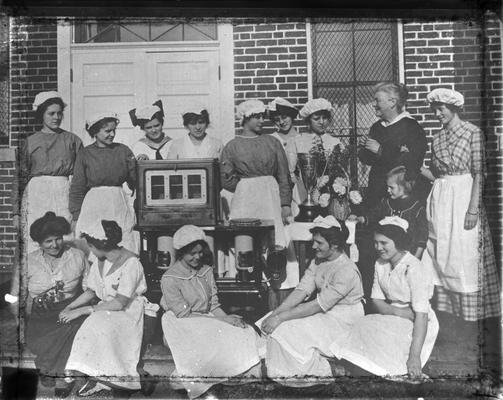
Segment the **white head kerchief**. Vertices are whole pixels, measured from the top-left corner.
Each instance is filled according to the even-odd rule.
[[[409,227],[409,222],[404,219],[397,216],[388,216],[379,221],[380,226],[381,225],[394,225],[399,227],[405,231],[406,233]]]
[[[319,216],[314,219],[313,224],[313,228],[324,228],[328,229],[332,227],[337,227],[335,228],[341,229],[341,225],[340,224],[334,216],[330,215],[326,217]]]
[[[41,92],[36,95],[32,106],[33,110],[36,111],[41,104],[50,99],[57,98],[62,99],[61,95],[56,91],[44,91],[46,92]],[[63,104],[66,106],[65,102]]]
[[[207,240],[204,231],[200,228],[194,225],[184,225],[176,231],[173,237],[173,245],[174,249],[178,250],[191,243],[200,240]]]
[[[106,118],[111,118],[116,120],[116,124],[119,124],[120,121],[117,113],[109,111],[103,111],[105,112],[100,112],[93,115],[87,119],[86,124],[86,130],[89,131],[92,126]]]
[[[82,225],[85,225],[80,228],[81,233],[84,233],[93,238],[99,240],[107,240],[107,238],[105,232],[103,228],[101,219],[98,219],[93,222],[88,222]]]
[[[244,118],[248,117],[254,114],[264,113],[266,110],[265,104],[260,101],[255,99],[250,99],[252,100],[247,100],[241,103],[237,106],[236,115],[236,119],[242,122]]]
[[[430,92],[427,96],[427,100],[430,104],[438,102],[438,103],[451,104],[458,107],[462,107],[464,104],[464,96],[460,93],[454,90],[446,88],[437,88]]]
[[[304,119],[308,118],[312,114],[316,112],[324,110],[330,112],[334,111],[332,104],[327,100],[323,98],[316,98],[318,99],[313,99],[307,102],[302,108],[299,113],[299,116]]]

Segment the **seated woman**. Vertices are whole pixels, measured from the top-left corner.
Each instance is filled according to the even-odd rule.
[[[364,370],[379,376],[394,376],[408,374],[415,378],[420,377],[422,368],[430,356],[438,331],[438,322],[429,302],[433,292],[432,271],[423,266],[419,260],[406,251],[409,240],[407,233],[408,225],[407,221],[399,217],[384,217],[375,230],[374,239],[379,258],[375,265],[375,275],[372,293],[372,301],[378,313],[367,315],[356,322],[346,342],[341,346],[334,346],[333,350],[338,358],[342,358]]]
[[[69,305],[60,315],[61,321],[65,323],[85,315],[89,315],[75,337],[71,353],[66,366],[67,369],[79,371],[90,378],[78,392],[79,396],[89,396],[102,391],[109,391],[113,388],[132,390],[140,389],[140,380],[137,369],[142,341],[145,299],[142,295],[147,288],[142,265],[135,254],[117,245],[122,241],[122,233],[118,224],[114,221],[97,220],[94,224],[88,224],[82,227],[82,234],[94,256],[87,282],[87,290]],[[99,301],[97,305],[93,305],[97,300]]]
[[[164,114],[161,100],[157,100],[154,104],[137,109],[133,109],[129,113],[133,126],[139,126],[141,130],[145,133],[145,137],[141,139],[133,145],[132,150],[138,160],[160,160],[167,159],[169,148],[172,143],[171,138],[163,133]]]
[[[75,318],[68,324],[59,324],[59,313],[68,307],[82,291],[85,286],[85,276],[88,271],[88,264],[83,252],[64,244],[63,236],[71,232],[70,224],[65,218],[57,216],[52,212],[47,212],[43,217],[36,220],[30,227],[30,236],[34,241],[39,243],[40,248],[30,253],[27,259],[26,267],[22,272],[22,280],[23,288],[20,288],[20,277],[17,270],[13,275],[11,295],[16,296],[20,295],[20,303],[14,303],[11,308],[17,316],[20,308],[26,311],[27,315],[26,326],[26,340],[28,348],[36,355],[35,364],[42,376],[42,384],[55,384],[50,377],[56,377],[55,396],[60,397],[66,397],[73,387],[63,379],[65,367],[72,345],[74,337],[86,317]]]
[[[343,251],[348,235],[347,227],[343,226],[332,216],[316,218],[312,230],[315,254],[316,259],[312,261],[299,284],[286,300],[262,322],[261,329],[268,335],[266,359],[267,373],[269,377],[285,385],[292,386],[309,386],[320,382],[316,380],[310,382],[305,380],[308,375],[320,378],[332,376],[331,369],[326,357],[334,357],[330,346],[346,335],[354,322],[364,315],[362,302],[363,292],[360,275],[356,266]],[[315,299],[304,303],[313,293],[317,293]]]
[[[165,312],[162,318],[162,326],[166,341],[172,353],[176,369],[172,376],[184,379],[183,384],[190,398],[194,398],[203,394],[213,385],[234,376],[247,372],[248,376],[260,376],[259,337],[252,327],[248,326],[239,316],[226,314],[220,307],[212,268],[203,263],[203,254],[207,246],[204,232],[198,227],[191,225],[185,225],[175,232],[173,239],[177,262],[164,273],[161,282],[162,295],[161,305]]]
[[[168,153],[168,159],[209,158],[219,158],[223,148],[222,142],[218,139],[207,134],[206,130],[210,122],[207,109],[198,109],[194,108],[184,112],[182,115],[184,127],[188,130],[188,134],[181,138],[174,140]]]

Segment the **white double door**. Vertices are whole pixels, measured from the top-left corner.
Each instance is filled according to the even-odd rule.
[[[138,127],[132,127],[128,111],[142,105],[150,104],[158,99],[162,99],[165,115],[164,130],[166,134],[173,138],[179,137],[186,132],[182,122],[182,111],[192,108],[200,109],[207,108],[210,114],[211,126],[207,132],[221,138],[224,130],[222,114],[225,110],[221,110],[221,92],[219,74],[219,49],[207,49],[184,51],[157,51],[139,48],[118,49],[77,49],[72,52],[72,83],[71,87],[72,97],[71,109],[72,121],[71,126],[73,131],[81,137],[86,145],[93,141],[84,130],[85,119],[96,112],[113,111],[119,114],[120,123],[116,133],[116,141],[131,146],[144,135]]]

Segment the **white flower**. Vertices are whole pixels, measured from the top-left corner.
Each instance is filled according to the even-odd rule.
[[[320,197],[320,193],[318,189],[314,189],[312,192],[312,198],[314,203],[318,203]]]
[[[352,203],[357,205],[361,203],[363,199],[362,196],[358,190],[354,190],[349,192],[349,198]]]
[[[330,194],[328,193],[323,193],[319,198],[319,205],[324,208],[325,206],[326,208],[329,204],[330,198]]]
[[[317,188],[319,189],[326,185],[327,184],[329,180],[329,176],[328,175],[324,175],[318,178],[317,179]]]

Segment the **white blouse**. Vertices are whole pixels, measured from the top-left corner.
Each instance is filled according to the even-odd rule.
[[[134,144],[132,148],[133,154],[137,157],[142,154],[146,155],[149,160],[156,160],[156,149],[149,146],[144,142],[140,140]],[[163,160],[167,159],[169,150],[174,140],[170,140],[165,144],[163,146],[159,151],[161,156]]]
[[[429,301],[433,295],[433,277],[431,271],[421,263],[422,262],[408,252],[392,270],[390,262],[383,263],[378,260],[375,265],[374,281],[372,291],[371,298],[376,299],[389,300],[395,306],[403,307],[410,305],[415,312],[421,312],[426,313],[430,310],[430,305]]]
[[[313,147],[321,140],[324,150],[328,152],[331,152],[335,146],[339,144],[343,146],[341,141],[337,138],[326,133],[320,136],[314,133],[303,133],[295,139],[295,144],[297,149],[297,153],[308,153],[312,147]]]
[[[203,158],[219,158],[223,148],[222,142],[218,139],[206,134],[200,145],[195,146],[187,133],[181,138],[175,139],[170,147],[168,154],[168,159],[180,159]]]

